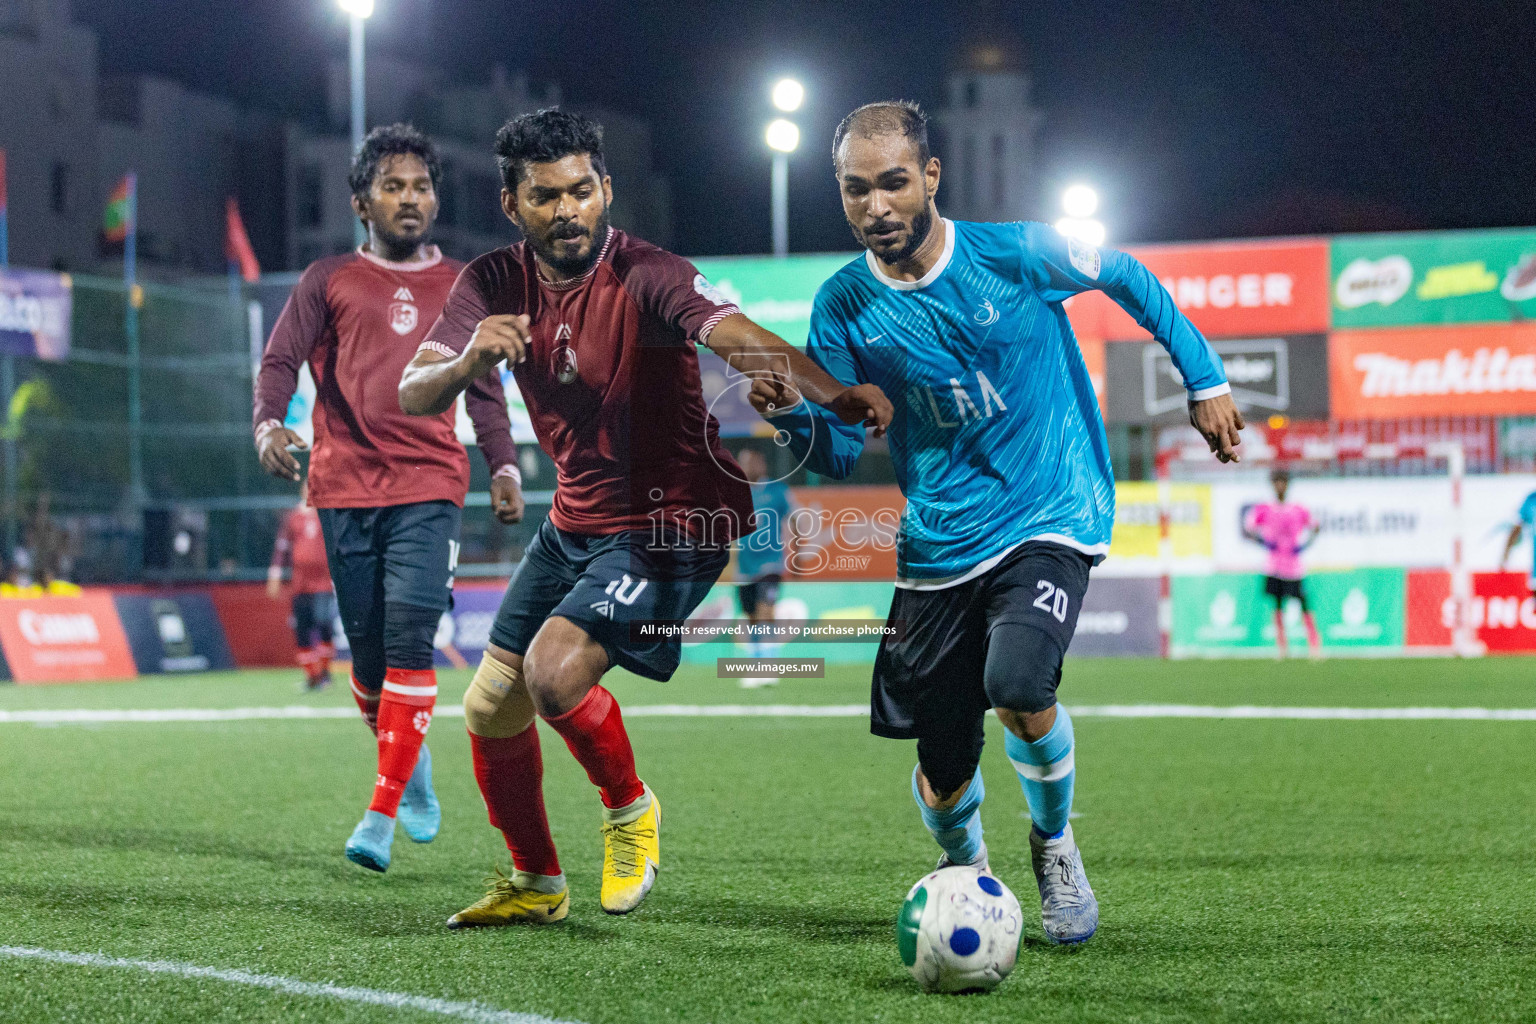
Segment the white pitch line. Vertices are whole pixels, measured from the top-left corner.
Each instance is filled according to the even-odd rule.
[[[1536,709],[1495,709],[1475,707],[1387,707],[1368,708],[1330,707],[1224,706],[1174,705],[1147,704],[1139,705],[1068,706],[1069,713],[1075,717],[1142,718],[1279,719],[1308,720],[1466,720],[1489,721],[1536,721]]]
[[[1536,721],[1536,709],[1495,709],[1475,707],[1389,707],[1367,708],[1338,707],[1214,706],[1171,704],[1136,704],[1130,705],[1066,706],[1075,718],[1171,718],[1204,719]],[[198,723],[255,720],[351,720],[359,717],[356,709],[341,707],[286,706],[282,707],[127,709],[79,709],[0,711],[0,723],[46,725],[191,722]],[[723,704],[719,705],[659,704],[624,707],[624,717],[708,717],[857,718],[868,716],[868,705]],[[463,717],[462,705],[441,705],[434,710],[437,717]]]
[[[320,983],[236,969],[220,969],[176,961],[128,959],[89,953],[77,953],[32,947],[0,946],[0,956],[87,967],[127,969],[186,978],[204,979],[268,989],[294,995],[333,999],[403,1010],[414,1010],[484,1024],[578,1024],[529,1013],[500,1010],[475,1002],[456,1001],[382,990]]]

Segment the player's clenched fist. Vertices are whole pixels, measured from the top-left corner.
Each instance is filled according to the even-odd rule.
[[[530,318],[526,315],[494,315],[480,321],[463,355],[477,376],[489,370],[505,359],[510,368],[526,359],[526,350],[530,342]]]
[[[866,383],[846,388],[827,407],[846,424],[861,424],[874,428],[874,436],[883,437],[894,415],[893,405],[877,385]]]

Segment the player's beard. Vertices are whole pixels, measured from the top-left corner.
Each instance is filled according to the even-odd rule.
[[[387,222],[371,222],[373,236],[384,250],[388,259],[399,261],[407,259],[421,246],[428,242],[432,225],[424,216],[422,229],[417,234],[404,234],[393,231]]]
[[[529,233],[527,240],[540,260],[562,277],[571,278],[582,276],[594,265],[600,255],[602,243],[606,239],[610,225],[609,207],[605,204],[591,234],[591,242],[585,255],[577,257],[561,257],[556,255],[553,243],[556,239],[548,234],[539,238]]]
[[[935,215],[934,205],[931,199],[925,203],[923,210],[913,217],[909,237],[900,249],[889,255],[876,254],[878,259],[883,263],[894,266],[911,259],[927,238],[933,226]],[[868,242],[862,230],[851,221],[847,221],[857,241],[865,248],[869,248]]]

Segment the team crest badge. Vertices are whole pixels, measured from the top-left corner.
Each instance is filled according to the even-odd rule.
[[[562,384],[568,384],[574,381],[578,374],[578,368],[576,355],[573,349],[568,346],[561,346],[553,352],[553,364],[557,380]]]
[[[416,329],[418,322],[418,307],[412,303],[396,301],[390,304],[388,310],[390,327],[398,334],[407,335]]]

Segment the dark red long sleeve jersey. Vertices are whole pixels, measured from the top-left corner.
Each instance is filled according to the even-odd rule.
[[[460,276],[423,347],[451,357],[465,350],[478,323],[488,315],[528,314],[532,339],[525,361],[512,368],[541,446],[556,463],[559,476],[550,520],[560,529],[585,536],[661,528],[681,529],[705,543],[723,543],[750,530],[753,505],[744,475],[718,439],[718,423],[705,407],[694,343],[701,343],[719,321],[739,310],[716,292],[688,261],[612,228],[592,269],[579,280],[552,284],[543,279],[525,242],[474,259]]]
[[[332,588],[324,539],[319,516],[315,508],[302,505],[291,510],[285,517],[280,527],[273,552],[272,567],[276,571],[286,566],[292,566],[291,585],[294,592],[302,594],[324,593]]]
[[[395,264],[362,251],[322,259],[307,267],[276,322],[264,354],[255,392],[254,425],[284,420],[301,365],[308,360],[317,390],[314,417],[314,445],[309,467],[309,501],[316,508],[377,507],[445,499],[462,506],[469,482],[469,466],[464,447],[455,437],[453,409],[434,417],[410,417],[399,408],[398,387],[403,371],[439,314],[462,264],[443,258],[434,246],[430,260]],[[464,399],[481,449],[492,471],[515,462],[516,452],[499,377],[493,373],[469,388]]]

